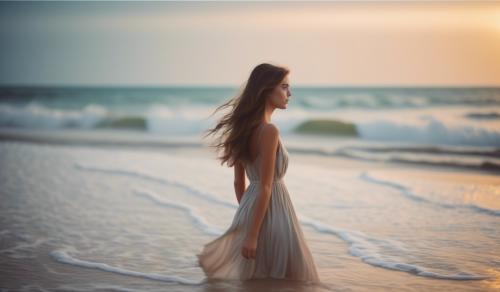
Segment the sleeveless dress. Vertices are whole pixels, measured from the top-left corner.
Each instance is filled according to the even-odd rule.
[[[283,178],[288,166],[288,152],[283,145],[279,136],[275,164],[274,179],[272,187],[272,192],[266,213],[262,223],[257,241],[256,255],[255,259],[246,259],[241,252],[243,243],[253,219],[254,207],[260,188],[260,154],[250,163],[245,165],[245,170],[250,182],[243,195],[230,227],[219,237],[204,245],[202,252],[197,255],[199,265],[209,279],[234,279],[241,280],[269,278],[291,280],[296,280],[314,283],[320,282],[312,255],[308,247]]]

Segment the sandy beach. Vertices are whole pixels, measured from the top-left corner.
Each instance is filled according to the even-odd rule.
[[[84,136],[62,143],[47,137],[46,142],[21,140],[5,134],[0,142],[1,166],[1,241],[2,291],[256,291],[457,291],[494,291],[500,288],[499,255],[500,232],[498,228],[500,178],[494,173],[368,161],[332,156],[321,156],[290,151],[290,166],[285,180],[319,271],[322,285],[313,287],[279,281],[207,281],[194,259],[203,244],[218,235],[229,225],[237,206],[232,185],[232,169],[219,166],[205,147],[175,147],[179,142],[155,141],[174,146],[156,147],[143,141],[143,146],[129,145],[119,138],[107,139],[95,133],[89,146],[82,142]],[[292,145],[292,138],[282,140]]]

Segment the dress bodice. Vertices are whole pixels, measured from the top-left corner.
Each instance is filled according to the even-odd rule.
[[[275,166],[274,177],[273,181],[277,181],[281,180],[284,176],[286,172],[288,165],[288,152],[282,143],[280,136],[278,139],[278,145],[276,155]],[[250,183],[254,183],[260,181],[261,175],[260,176],[261,157],[260,153],[252,162],[245,164],[245,170],[248,177],[250,181]]]

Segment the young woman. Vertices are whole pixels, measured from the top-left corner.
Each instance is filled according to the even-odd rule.
[[[215,147],[223,150],[223,155],[218,159],[234,168],[234,186],[239,206],[234,216],[233,222],[225,233],[205,245],[201,253],[197,255],[199,264],[209,279],[238,279],[242,280],[264,278],[295,280],[318,283],[319,279],[313,258],[306,242],[283,179],[288,165],[288,153],[281,141],[278,128],[271,121],[272,112],[277,108],[285,110],[291,95],[288,78],[289,68],[263,63],[253,69],[242,93],[235,98],[217,108],[216,111],[225,107],[232,106],[231,111],[222,118],[213,129],[209,129],[207,135],[223,130]],[[245,171],[250,181],[247,189],[245,185]]]

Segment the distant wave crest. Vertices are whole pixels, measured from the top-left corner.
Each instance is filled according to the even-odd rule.
[[[317,117],[312,113],[291,111],[285,120],[275,122],[282,125],[284,133],[289,132],[305,135],[311,134],[326,136],[338,136],[358,138],[365,140],[386,141],[438,145],[491,146],[500,146],[500,128],[487,125],[496,121],[489,121],[452,124],[440,118],[437,113],[424,115],[417,121],[404,119],[404,116],[398,118],[386,119],[379,119],[377,115],[367,120],[351,121],[345,119]],[[35,103],[31,103],[24,106],[15,106],[8,104],[0,104],[0,127],[16,127],[34,129],[57,129],[64,128],[87,129],[100,129],[105,128],[134,130],[172,135],[181,134],[199,134],[211,126],[209,119],[212,108],[208,106],[176,108],[157,104],[151,106],[148,110],[134,114],[114,112],[101,105],[95,104],[88,104],[80,110],[70,109],[58,109]],[[488,113],[480,116],[490,116]]]

